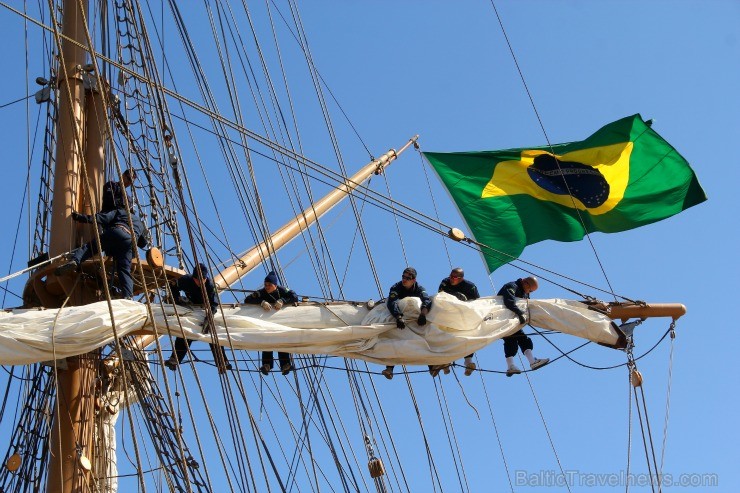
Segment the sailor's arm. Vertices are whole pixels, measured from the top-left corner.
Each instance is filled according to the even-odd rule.
[[[507,284],[502,290],[502,296],[504,305],[518,316],[523,316],[524,314],[521,309],[517,306],[516,301],[517,299],[515,295],[516,291],[515,285]]]

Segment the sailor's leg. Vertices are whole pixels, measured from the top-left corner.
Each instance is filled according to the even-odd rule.
[[[282,352],[278,352],[278,357],[280,364],[281,368],[285,366],[286,365],[290,365],[291,363],[291,355],[288,353]]]
[[[189,348],[193,341],[178,337],[175,341],[174,348],[174,353],[177,359],[178,363],[182,361]]]
[[[477,366],[473,360],[474,353],[470,353],[472,354],[467,355],[464,360],[465,372],[464,371],[465,376],[470,376],[477,368]]]
[[[233,369],[227,357],[226,352],[224,347],[217,344],[209,344],[212,353],[216,364],[220,371],[224,370],[228,370]]]
[[[286,375],[293,370],[293,365],[291,359],[291,354],[283,352],[278,352],[278,357],[280,364],[281,374]]]
[[[262,365],[268,367],[268,369],[272,369],[273,365],[274,356],[272,351],[263,351],[262,354]]]
[[[82,246],[70,252],[69,261],[56,268],[55,275],[59,276],[70,272],[74,272],[78,271],[79,267],[83,260],[91,257],[93,253],[91,253],[93,247],[91,243],[87,243]]]
[[[129,299],[133,298],[133,290],[134,284],[131,268],[132,253],[130,249],[116,257],[117,271],[119,282],[123,297]]]
[[[133,297],[133,278],[131,272],[131,262],[133,254],[131,239],[128,233],[118,228],[113,228],[105,231],[101,237],[101,242],[104,250],[115,259],[119,285],[123,297],[130,299]]]
[[[177,337],[175,341],[173,350],[169,358],[165,361],[165,365],[171,370],[174,371],[179,363],[181,362],[185,355],[192,341]]]
[[[522,336],[518,338],[517,342],[523,353],[529,351],[531,355],[531,351],[533,348],[533,341],[527,336],[522,333]]]
[[[518,345],[518,341],[520,334],[523,335],[523,331],[521,330],[516,333],[512,335],[503,338],[504,344],[504,352],[506,358],[513,358],[517,354],[519,343]]]
[[[522,330],[521,330],[511,336],[504,337],[504,349],[507,365],[506,375],[510,377],[515,374],[521,373],[521,371],[514,362],[514,357],[517,353],[520,342],[519,343],[521,337],[526,337]]]

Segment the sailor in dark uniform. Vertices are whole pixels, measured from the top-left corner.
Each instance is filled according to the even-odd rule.
[[[131,187],[136,177],[134,169],[126,169],[122,175],[122,181],[109,181],[104,184],[103,189],[102,205],[101,212],[108,212],[120,208],[127,208],[127,203],[124,197],[128,198],[128,205],[130,208],[133,204],[130,197],[127,196],[126,188]]]
[[[120,290],[123,298],[132,299],[133,295],[133,278],[131,272],[134,240],[139,248],[144,248],[148,245],[144,226],[137,215],[128,213],[125,209],[117,209],[108,212],[91,215],[72,213],[72,219],[77,222],[86,223],[92,223],[94,219],[101,229],[100,238],[100,243],[106,255],[113,257],[116,264],[116,268]],[[77,271],[81,263],[99,252],[97,242],[93,240],[71,252],[71,261],[57,268],[54,274],[59,275],[72,271]],[[129,217],[133,226],[133,236],[129,222]]]
[[[270,272],[264,279],[264,287],[247,296],[244,302],[251,305],[260,305],[265,311],[276,310],[280,310],[285,304],[294,304],[298,302],[298,298],[295,292],[289,289],[279,286],[277,276],[274,272]],[[274,361],[274,355],[272,351],[262,351],[262,365],[259,371],[264,375],[268,375],[273,367]],[[278,352],[278,357],[280,364],[281,373],[285,375],[289,374],[293,369],[293,365],[291,361],[291,354],[283,352]]]
[[[417,271],[412,267],[407,267],[402,274],[402,280],[396,283],[391,287],[387,301],[387,306],[391,314],[396,320],[397,329],[404,329],[406,325],[403,319],[403,314],[398,305],[398,300],[408,297],[418,297],[421,301],[421,305],[420,314],[417,320],[417,325],[422,326],[426,324],[426,316],[431,308],[432,302],[424,287],[416,282]],[[388,365],[381,373],[389,380],[393,378],[394,365]]]
[[[452,269],[449,277],[442,280],[438,288],[438,292],[445,292],[454,296],[463,301],[471,301],[480,298],[477,286],[472,282],[464,279],[464,272],[462,268],[457,267]],[[465,366],[465,376],[470,376],[476,368],[476,364],[472,360],[474,353],[465,356],[464,364]],[[449,365],[444,365],[441,367],[434,367],[430,370],[431,376],[436,376],[441,368],[445,373],[449,373]]]
[[[184,275],[177,279],[170,287],[175,304],[180,305],[196,304],[197,305],[210,306],[211,315],[215,315],[219,309],[214,286],[209,278],[207,267],[201,263],[195,266],[192,275]],[[169,369],[174,370],[183,359],[193,341],[178,337],[175,341],[173,352],[165,364]],[[209,344],[215,360],[218,360],[219,347],[225,370],[229,370],[233,368],[227,358],[224,347],[216,344]],[[207,314],[203,326],[209,328],[210,320]],[[204,290],[207,297],[207,303],[203,296]],[[183,291],[187,298],[180,296]]]
[[[545,365],[549,362],[549,358],[539,359],[534,357],[532,353],[533,343],[531,339],[521,330],[512,335],[503,338],[504,342],[504,350],[507,363],[507,369],[506,376],[511,376],[522,372],[514,363],[514,357],[520,347],[530,364],[530,369],[535,370]],[[529,294],[538,288],[538,282],[536,278],[529,276],[503,285],[497,294],[503,297],[504,305],[517,316],[521,324],[527,323],[527,316],[516,304],[516,298],[529,298]]]

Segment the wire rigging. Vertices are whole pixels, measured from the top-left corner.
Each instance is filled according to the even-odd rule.
[[[554,155],[551,143],[543,122],[528,86],[522,70],[520,66],[512,45],[502,21],[494,0],[490,0],[493,9],[501,30],[525,91],[548,146]],[[612,295],[617,299],[600,257],[592,240],[590,234],[585,234],[597,262]],[[580,210],[576,205],[574,196],[571,192],[567,180],[562,179],[567,191],[584,232],[589,232],[586,226]],[[562,171],[560,167],[560,160],[555,160],[562,177]]]

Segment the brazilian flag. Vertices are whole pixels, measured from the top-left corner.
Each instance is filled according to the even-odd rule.
[[[518,257],[526,246],[548,239],[563,241],[580,241],[585,234],[596,231],[612,233],[631,229],[667,218],[706,200],[706,196],[688,162],[637,114],[608,124],[583,141],[548,146],[492,151],[444,153],[430,152],[424,153],[451,195],[476,241],[488,246],[483,252],[490,272]]]

